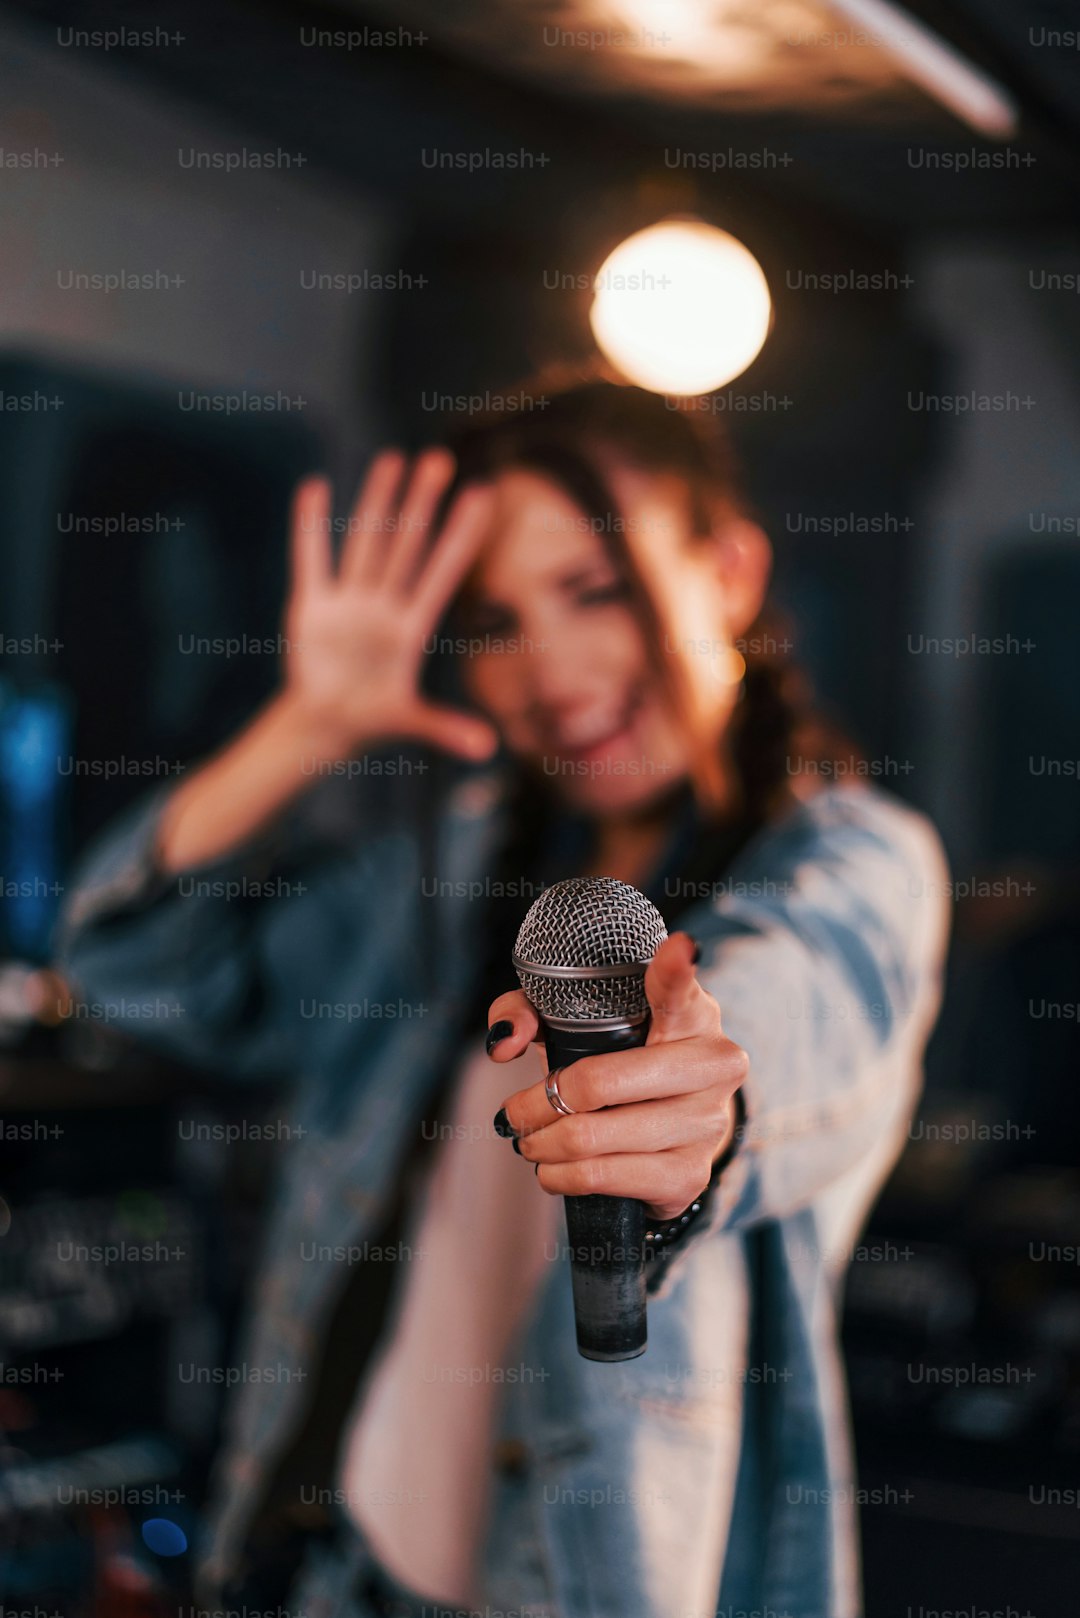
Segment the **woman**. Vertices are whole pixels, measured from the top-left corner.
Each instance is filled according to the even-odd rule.
[[[450,1608],[649,1618],[755,1609],[802,1618],[848,1618],[859,1611],[851,1464],[835,1322],[845,1255],[904,1139],[939,990],[946,919],[943,874],[939,844],[925,820],[857,779],[812,712],[764,611],[770,547],[738,499],[728,451],[711,419],[624,385],[594,380],[535,394],[408,466],[392,451],[375,459],[334,560],[329,486],[314,478],[297,491],[283,688],[239,737],[189,778],[143,804],[91,855],[67,910],[64,955],[74,981],[95,1000],[160,998],[164,1011],[143,1037],[236,1076],[295,1075],[296,1134],[286,1153],[243,1365],[285,1367],[272,1381],[247,1380],[232,1408],[204,1577],[207,1602],[359,1617]],[[653,1023],[646,1048],[579,1061],[559,1079],[569,1116],[552,1110],[532,1007],[510,986],[513,932],[543,884],[573,873],[617,876],[649,894],[670,929],[645,978]],[[576,1354],[560,1197],[601,1192],[641,1198],[651,1218],[649,1352],[606,1366]],[[247,901],[224,903],[209,878],[239,880]]]

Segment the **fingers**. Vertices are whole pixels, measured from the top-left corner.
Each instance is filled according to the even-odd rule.
[[[445,449],[434,449],[421,455],[416,464],[393,536],[386,549],[382,580],[385,588],[407,591],[413,582],[418,560],[426,548],[437,508],[454,475],[455,465],[454,457]]]
[[[438,539],[417,583],[413,604],[421,622],[429,627],[438,622],[450,598],[478,553],[488,531],[494,506],[494,491],[488,487],[473,484],[463,490],[454,502]]]
[[[729,1104],[717,1091],[705,1091],[668,1099],[664,1104],[638,1103],[560,1118],[548,1107],[551,1123],[517,1139],[519,1154],[532,1162],[552,1164],[574,1162],[593,1157],[642,1152],[661,1152],[693,1145],[705,1138],[718,1139],[724,1134]]]
[[[329,480],[319,475],[303,479],[297,486],[292,499],[290,530],[291,582],[293,595],[309,594],[332,578],[332,550],[330,537],[331,491]]]
[[[540,1041],[539,1021],[535,1009],[521,990],[507,992],[491,1003],[488,1015],[489,1030],[508,1022],[510,1026],[498,1040],[490,1045],[488,1054],[498,1062],[510,1061],[523,1054],[531,1042]]]
[[[748,1064],[746,1052],[722,1035],[665,1045],[650,1046],[586,1057],[559,1072],[557,1082],[560,1095],[575,1112],[595,1112],[602,1108],[621,1107],[633,1102],[652,1102],[717,1086],[728,1096],[745,1078]],[[542,1081],[513,1094],[504,1102],[509,1121],[519,1135],[551,1125],[553,1112]]]
[[[537,1171],[537,1179],[545,1192],[554,1195],[603,1195],[632,1197],[646,1203],[649,1213],[657,1219],[673,1219],[686,1209],[708,1186],[712,1171],[712,1161],[707,1147],[697,1145],[663,1152],[633,1153],[591,1158],[570,1163],[542,1164]]]
[[[422,702],[409,715],[407,726],[409,736],[469,760],[480,761],[490,758],[498,745],[499,735],[490,724],[463,711],[437,704]]]
[[[517,1153],[533,1163],[543,1189],[557,1195],[624,1195],[645,1202],[653,1218],[676,1218],[708,1185],[716,1157],[730,1134],[733,1116],[731,1098],[747,1076],[750,1057],[721,1032],[719,1005],[696,981],[693,968],[697,948],[687,934],[674,934],[659,949],[646,977],[658,1038],[634,1049],[584,1057],[557,1073],[558,1091],[572,1112],[561,1115],[551,1106],[543,1079],[510,1095],[495,1117],[496,1133],[514,1136]],[[498,998],[489,1010],[491,1032],[506,1031],[488,1051],[495,1060],[513,1060],[541,1035],[536,1012],[524,995],[516,990]]]
[[[424,562],[427,543],[437,510],[454,475],[454,459],[448,451],[438,448],[424,452],[417,460],[399,509],[397,500],[407,461],[398,450],[383,451],[373,460],[349,519],[347,539],[342,552],[339,578],[346,584],[382,588],[410,595],[419,623],[430,625],[436,622],[476,554],[487,530],[494,498],[492,490],[476,484],[465,489],[455,498],[438,538]]]
[[[651,1045],[720,1032],[720,1009],[716,1001],[697,980],[694,967],[696,947],[694,940],[683,931],[668,936],[657,950],[645,973],[644,988],[651,1011],[651,1023],[647,1044]]]
[[[370,466],[350,515],[346,541],[342,551],[340,578],[350,583],[361,584],[375,575],[387,532],[406,463],[404,455],[399,450],[388,450],[377,454]]]

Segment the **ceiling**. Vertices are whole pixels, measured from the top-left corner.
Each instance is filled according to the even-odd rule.
[[[555,214],[568,197],[613,182],[651,185],[657,196],[727,197],[750,190],[792,208],[825,210],[867,229],[901,232],[1072,229],[1077,205],[1075,173],[1080,142],[1080,51],[1052,44],[1055,31],[1080,31],[1080,7],[1053,0],[915,0],[924,22],[1018,105],[1016,133],[1006,142],[980,135],[914,80],[909,69],[851,18],[876,0],[673,0],[221,0],[156,0],[151,21],[185,36],[178,50],[119,49],[96,54],[95,66],[198,100],[242,129],[298,146],[340,181],[383,194],[428,219]],[[420,147],[460,152],[493,145],[542,147],[552,162],[516,187],[494,172],[430,172],[417,160]],[[14,0],[1,14],[51,44],[59,26],[87,27],[82,0]],[[129,0],[96,0],[95,27],[146,27],[149,15]],[[363,46],[302,46],[303,31],[337,35],[371,29]],[[395,28],[423,37],[388,47],[371,41]],[[707,167],[687,167],[701,153]]]
[[[355,10],[379,14],[387,24],[426,32],[446,48],[508,76],[578,98],[643,105],[669,105],[730,116],[782,112],[814,115],[848,124],[940,123],[932,106],[879,42],[880,36],[812,0],[512,0],[456,0],[451,8],[437,0],[367,0]]]

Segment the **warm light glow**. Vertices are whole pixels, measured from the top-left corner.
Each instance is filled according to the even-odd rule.
[[[764,274],[754,256],[730,234],[699,221],[673,220],[646,228],[626,239],[610,254],[595,277],[590,323],[601,352],[630,380],[655,392],[682,396],[701,394],[723,386],[744,371],[761,349],[770,326],[771,300]]]
[[[643,54],[717,63],[733,76],[762,70],[775,47],[769,28],[763,26],[752,8],[730,8],[720,15],[699,0],[618,0],[615,9],[628,28],[628,48]]]

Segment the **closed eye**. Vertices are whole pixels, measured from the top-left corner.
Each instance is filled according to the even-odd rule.
[[[463,627],[466,633],[476,636],[509,634],[513,629],[515,620],[511,612],[496,605],[478,603],[462,610]]]
[[[579,582],[581,575],[573,575],[559,581],[558,587],[573,606],[583,607],[602,606],[628,600],[631,595],[626,579],[615,577],[588,584]],[[508,636],[516,632],[517,619],[512,610],[494,601],[476,600],[462,608],[465,631],[471,635]]]
[[[594,586],[580,591],[577,596],[578,603],[582,605],[600,605],[629,599],[629,588],[624,580],[617,579],[606,584]]]

